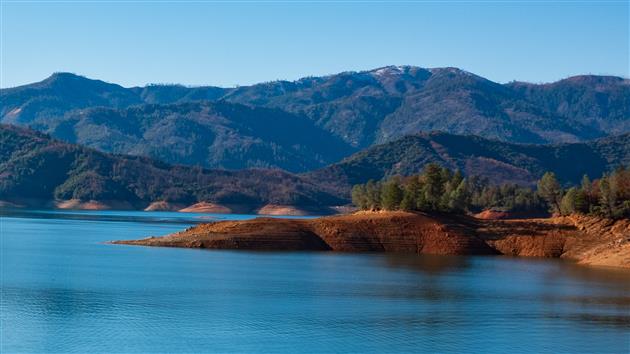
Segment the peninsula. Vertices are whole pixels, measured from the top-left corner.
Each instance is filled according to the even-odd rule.
[[[543,219],[485,220],[468,216],[448,214],[430,214],[419,212],[389,211],[371,212],[361,211],[353,214],[307,219],[258,218],[244,221],[222,221],[194,226],[183,231],[162,237],[151,237],[139,240],[113,241],[114,244],[171,247],[254,250],[365,252],[391,252],[445,255],[503,255],[533,257],[561,258],[587,265],[630,268],[630,220],[622,219],[617,221],[589,216],[573,215]]]

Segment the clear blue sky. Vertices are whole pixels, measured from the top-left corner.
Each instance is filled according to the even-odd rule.
[[[629,1],[575,1],[550,3],[543,1],[497,1],[339,2],[243,2],[235,3],[200,1],[176,2],[68,1],[62,2],[2,0],[1,29],[2,49],[0,87],[9,87],[41,80],[56,71],[68,71],[128,86],[156,83],[232,86],[279,79],[293,80],[304,76],[327,74],[350,70],[364,70],[392,64],[406,64],[427,67],[456,66],[499,82],[515,80],[546,82],[578,74],[610,74],[628,77],[629,71]]]

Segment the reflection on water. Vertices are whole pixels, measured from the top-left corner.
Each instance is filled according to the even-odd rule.
[[[438,275],[442,273],[455,272],[464,270],[470,266],[470,258],[454,256],[446,256],[424,255],[421,258],[415,255],[405,254],[384,254],[385,266],[393,268],[404,268],[428,274],[433,274]]]
[[[579,281],[591,282],[604,287],[609,286],[613,288],[617,288],[621,285],[625,288],[627,292],[630,292],[630,272],[626,269],[595,267],[577,267],[569,263],[559,262],[559,266],[552,269],[552,276],[569,276]]]
[[[98,221],[100,222],[107,221],[153,223],[164,223],[191,224],[228,220],[243,220],[258,217],[260,215],[232,214],[187,213],[164,212],[156,211],[152,212],[136,211],[114,211],[107,210],[98,212],[81,210],[37,210],[5,208],[0,208],[0,217],[30,218],[53,219],[64,219],[75,220]],[[313,218],[316,216],[276,216],[284,218]]]
[[[239,216],[215,214],[185,213],[159,212],[125,211],[101,211],[97,212],[76,210],[37,210],[0,208],[0,217],[30,218],[51,219],[64,219],[75,220],[98,221],[136,222],[151,223],[169,223],[190,224],[217,221],[238,218],[240,217],[245,218],[252,217],[247,215]]]
[[[586,311],[590,306],[598,308],[607,307],[615,310],[613,314],[601,313],[576,313],[566,314],[550,312],[542,314],[543,318],[578,322],[601,326],[611,326],[630,329],[630,271],[622,269],[578,266],[566,261],[551,259],[522,259],[505,257],[516,270],[535,271],[549,287],[557,286],[559,280],[569,283],[573,281],[580,291],[567,293],[546,293],[538,294],[538,300],[551,308],[556,308],[566,305],[577,306]],[[416,286],[392,289],[382,295],[389,297],[401,296],[407,298],[415,298],[427,301],[471,300],[481,296],[477,293],[465,291],[459,288],[454,290],[444,285],[443,278],[450,273],[460,274],[477,270],[475,262],[480,261],[480,257],[434,256],[428,255],[424,256],[387,254],[383,256],[387,267],[402,268],[418,272],[426,276],[426,280]],[[502,301],[511,300],[514,304],[533,300],[528,294],[516,293],[505,294],[501,292],[483,293],[484,300]],[[589,288],[582,288],[583,284],[590,284]],[[490,262],[494,262],[497,257],[490,257]]]
[[[568,353],[589,352],[624,353],[629,351],[630,315],[630,272],[582,267],[555,260],[496,257],[450,257],[389,254],[359,254],[208,251],[184,249],[138,247],[102,244],[106,240],[135,238],[170,233],[200,220],[197,214],[125,212],[79,212],[61,213],[4,214],[0,222],[2,261],[1,341],[0,352],[259,352],[495,352]],[[227,219],[252,216],[216,215]]]

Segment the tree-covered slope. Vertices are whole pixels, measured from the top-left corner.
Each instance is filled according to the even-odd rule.
[[[48,200],[109,200],[124,201],[136,207],[142,207],[154,201],[188,204],[204,201],[221,204],[244,205],[252,210],[267,204],[282,204],[314,209],[343,204],[349,200],[349,191],[352,185],[397,175],[411,175],[419,173],[426,164],[433,162],[465,174],[488,178],[493,184],[506,182],[530,185],[546,171],[554,171],[562,183],[577,183],[585,173],[593,178],[620,165],[630,165],[630,134],[596,140],[591,142],[543,146],[512,144],[470,136],[459,136],[443,133],[429,133],[405,137],[397,141],[373,147],[355,154],[339,163],[299,176],[278,170],[249,169],[237,171],[215,170],[167,164],[146,158],[104,153],[88,148],[55,140],[46,135],[14,126],[0,125],[0,200],[23,200],[27,199]]]
[[[427,69],[410,66],[390,66],[362,72],[348,72],[318,77],[309,77],[294,81],[278,81],[234,88],[204,87],[188,87],[177,85],[153,85],[142,87],[127,88],[66,73],[56,74],[41,82],[0,91],[0,121],[33,126],[38,129],[46,128],[40,122],[61,119],[69,112],[95,107],[124,108],[140,104],[168,104],[205,101],[222,101],[277,109],[309,119],[318,128],[356,148],[363,148],[397,139],[407,135],[430,131],[442,131],[454,134],[472,134],[503,141],[526,143],[555,143],[583,141],[630,131],[630,80],[612,76],[577,76],[547,84],[514,83],[500,84],[456,68],[439,68]]]
[[[37,200],[41,201],[70,199],[106,201],[123,201],[139,208],[153,201],[165,201],[174,203],[189,204],[204,201],[229,205],[239,205],[250,211],[267,204],[282,204],[314,209],[344,203],[341,199],[322,191],[315,185],[295,175],[278,170],[251,169],[238,171],[210,170],[197,167],[174,166],[146,158],[107,154],[91,149],[55,140],[46,135],[14,126],[0,125],[0,200],[21,201]]]
[[[259,106],[270,106],[293,112],[300,112],[354,146],[363,147],[394,140],[406,135],[429,131],[441,131],[457,134],[473,134],[488,138],[521,143],[552,143],[581,141],[630,131],[630,81],[619,77],[595,76],[580,76],[543,85],[518,83],[500,84],[456,68],[442,68],[426,69],[410,66],[391,66],[368,71],[343,73],[324,77],[302,79],[295,82],[275,82],[243,87],[228,92],[222,99]]]
[[[60,118],[67,112],[77,109],[92,107],[115,107],[119,108],[142,103],[142,101],[138,95],[130,90],[121,86],[104,82],[99,80],[94,80],[68,73],[56,73],[43,81],[13,88],[0,89],[0,122],[5,123],[26,125],[44,118]]]
[[[408,176],[419,173],[427,163],[434,162],[453,170],[460,170],[466,175],[474,175],[487,178],[494,183],[510,182],[525,185],[531,184],[547,171],[554,171],[562,183],[578,183],[581,177],[586,174],[593,178],[620,165],[630,165],[630,134],[608,137],[589,142],[553,145],[531,145],[507,143],[474,136],[463,136],[437,132],[408,136],[389,143],[372,147],[357,153],[340,162],[316,171],[310,172],[306,176],[339,195],[347,196],[352,185],[366,182],[371,179],[377,180],[396,175]]]
[[[81,144],[107,152],[146,156],[170,163],[202,166],[208,168],[242,169],[247,168],[279,168],[295,172],[311,170],[339,160],[355,151],[348,144],[317,126],[307,118],[275,109],[250,107],[234,103],[204,101],[164,105],[147,104],[122,109],[106,108],[91,108],[69,112],[62,118],[42,119],[30,125],[34,128],[46,132],[64,141]]]

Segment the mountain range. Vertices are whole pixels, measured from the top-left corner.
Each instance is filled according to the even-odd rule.
[[[146,156],[175,164],[197,165],[207,168],[241,169],[255,167],[280,168],[293,172],[305,172],[324,167],[360,150],[422,132],[440,131],[452,134],[477,135],[483,138],[515,143],[539,144],[580,142],[630,132],[630,80],[618,77],[583,75],[547,84],[516,83],[500,84],[456,68],[427,69],[409,66],[390,66],[363,72],[347,72],[321,77],[309,77],[294,81],[278,81],[233,88],[156,85],[128,88],[67,73],[57,73],[39,83],[0,90],[0,122],[30,127],[71,143],[81,144],[107,152]]]

